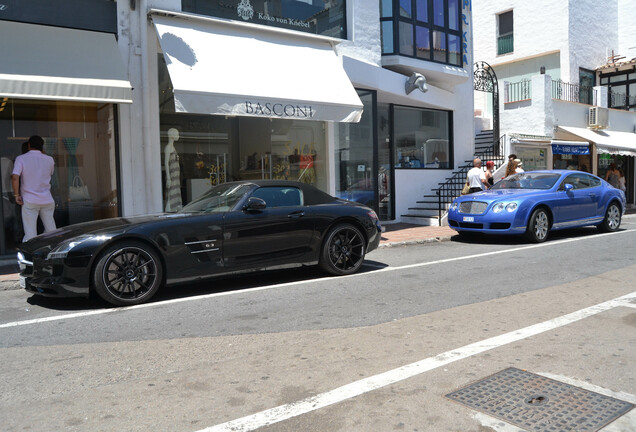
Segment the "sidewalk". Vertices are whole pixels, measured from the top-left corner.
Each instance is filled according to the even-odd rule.
[[[424,226],[401,223],[383,225],[386,231],[382,233],[380,247],[391,247],[436,242],[449,240],[456,232],[448,227],[430,226]],[[18,273],[14,273],[9,270],[0,269],[0,291],[11,289],[19,289],[18,279]],[[3,266],[8,269],[12,269],[12,266]]]
[[[450,237],[458,233],[447,226],[425,226],[401,223],[384,225],[385,231],[381,237],[380,248],[389,247],[436,242],[450,240]]]

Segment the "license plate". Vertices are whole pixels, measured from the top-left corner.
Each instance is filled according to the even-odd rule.
[[[474,217],[470,216],[464,216],[463,219],[464,222],[474,222]]]
[[[26,288],[26,278],[23,276],[19,276],[19,283],[21,288]]]

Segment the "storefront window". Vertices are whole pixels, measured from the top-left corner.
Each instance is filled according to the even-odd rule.
[[[182,206],[196,198],[213,185],[238,180],[274,179],[295,180],[314,185],[323,190],[327,189],[325,129],[323,122],[255,118],[184,114],[162,114],[160,118],[163,172],[164,207],[165,211],[176,211]]]
[[[523,161],[523,168],[525,171],[542,170],[547,169],[547,148],[528,147],[522,146],[515,146],[515,152],[519,158]]]
[[[567,154],[553,154],[553,160],[554,168],[557,169],[580,170],[580,171],[591,172],[591,155]],[[524,164],[525,166],[525,159]]]
[[[23,235],[19,208],[13,200],[10,178],[14,160],[21,152],[22,144],[32,135],[41,135],[45,141],[44,152],[55,159],[55,171],[51,181],[51,191],[56,203],[55,218],[58,227],[81,222],[118,216],[119,212],[117,181],[117,161],[115,119],[113,104],[57,102],[29,100],[0,99],[0,155],[2,159],[1,172],[3,183],[3,199],[2,214],[4,222],[4,238],[0,244],[3,253],[11,251],[20,242]]]
[[[374,110],[374,92],[358,90],[358,94],[364,105],[363,115],[359,123],[347,123],[337,124],[338,136],[335,155],[336,167],[336,195],[341,198],[362,203],[372,208],[377,208],[377,202],[376,191],[378,182],[375,178],[376,172],[374,152],[374,130],[375,120],[373,116]]]
[[[182,11],[199,14],[242,21],[263,25],[277,27],[344,39],[347,38],[346,31],[345,0],[331,0],[327,2],[320,0],[182,0]]]
[[[395,160],[395,168],[419,168],[450,169],[450,152],[451,148],[450,139],[450,113],[446,111],[408,107],[401,107],[395,106],[393,118],[394,126]]]

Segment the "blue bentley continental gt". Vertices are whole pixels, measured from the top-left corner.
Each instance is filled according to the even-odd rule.
[[[508,177],[498,182],[489,190],[459,197],[451,204],[448,214],[448,225],[460,234],[475,232],[489,234],[524,234],[531,242],[542,242],[546,240],[550,231],[593,225],[605,232],[611,232],[619,229],[626,206],[626,198],[624,192],[615,188],[600,178],[585,172],[566,170],[546,170],[520,173]]]

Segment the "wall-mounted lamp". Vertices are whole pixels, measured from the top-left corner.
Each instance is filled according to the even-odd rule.
[[[428,90],[426,83],[426,79],[421,73],[414,72],[408,79],[405,84],[405,91],[407,95],[409,94],[417,88],[423,93],[427,92]]]
[[[540,74],[543,74],[541,75],[545,74],[545,66],[541,66],[540,69]]]

